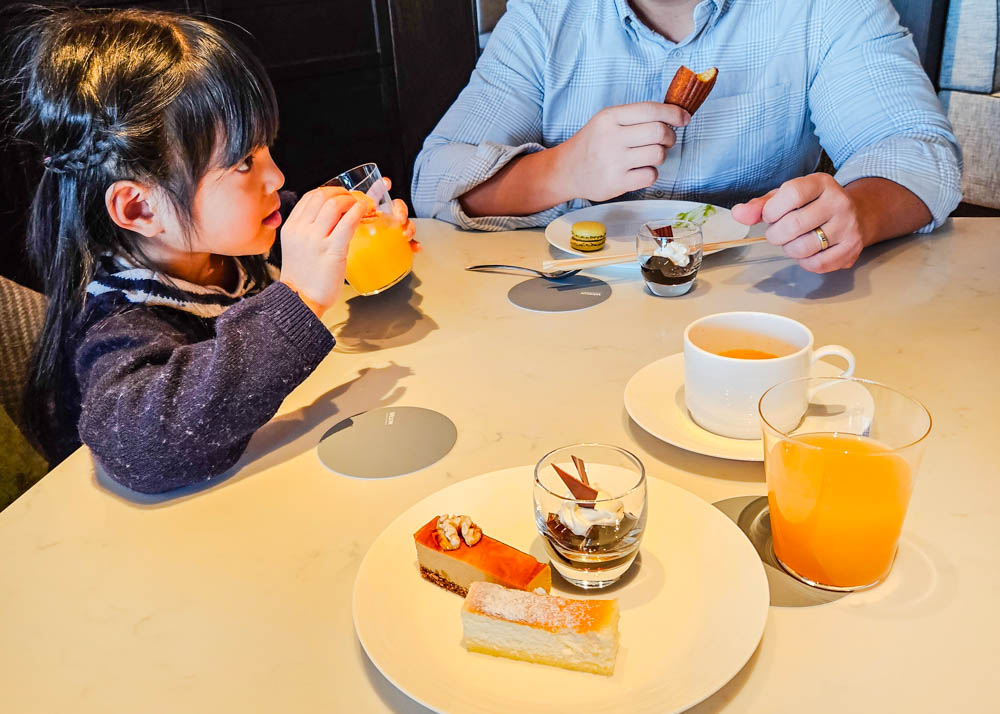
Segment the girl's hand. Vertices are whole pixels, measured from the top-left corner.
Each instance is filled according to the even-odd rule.
[[[411,244],[416,242],[413,238],[416,228],[408,218],[408,208],[402,199],[394,199],[392,202],[393,215],[403,226],[404,236],[411,240]],[[386,191],[388,192],[392,184],[391,180],[387,177],[383,177],[386,187]]]
[[[393,199],[393,216],[402,224],[404,236],[412,242],[416,231],[415,227],[408,217],[408,209],[405,203],[402,199]]]
[[[342,187],[320,187],[307,193],[292,210],[281,231],[282,265],[280,280],[288,285],[318,317],[334,304],[342,291],[346,268],[346,260],[349,243],[366,209]]]

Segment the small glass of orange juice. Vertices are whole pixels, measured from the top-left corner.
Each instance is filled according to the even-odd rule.
[[[832,590],[849,591],[875,586],[887,576],[892,566],[915,478],[931,426],[931,416],[921,403],[882,384],[854,378],[796,378],[776,385],[763,394],[758,407],[762,423],[769,512],[774,551],[779,562],[793,576],[810,585]]]
[[[376,164],[368,163],[353,168],[328,181],[325,185],[338,186],[363,195],[370,199],[369,210],[356,231],[349,246],[346,268],[346,280],[359,294],[367,296],[380,293],[399,282],[410,273],[413,261],[413,250],[409,241],[403,233],[403,226],[392,214],[392,201],[385,183]]]

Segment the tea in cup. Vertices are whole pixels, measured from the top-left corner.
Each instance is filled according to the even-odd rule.
[[[685,403],[692,419],[705,430],[724,436],[742,439],[760,439],[761,434],[757,411],[758,400],[766,390],[777,383],[809,376],[811,364],[824,356],[838,355],[848,363],[841,376],[852,376],[855,366],[855,357],[845,346],[831,345],[815,348],[813,333],[799,322],[780,315],[756,312],[730,312],[707,316],[689,324],[684,333]],[[785,400],[785,414],[775,417],[781,425],[795,424],[805,411],[809,394],[803,384],[798,401]]]

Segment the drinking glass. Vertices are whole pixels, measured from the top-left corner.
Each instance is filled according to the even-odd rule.
[[[692,286],[702,261],[702,248],[703,240],[701,227],[694,224],[675,225],[673,219],[645,223],[638,232],[636,240],[637,257],[643,279],[650,292],[658,296],[678,296],[687,293]]]
[[[328,181],[325,185],[338,186],[363,193],[373,200],[375,207],[374,213],[363,218],[351,241],[348,252],[346,268],[346,280],[360,294],[366,296],[380,293],[402,280],[412,270],[413,254],[409,240],[404,236],[402,224],[393,216],[391,198],[376,163],[368,163],[353,168]]]
[[[589,589],[606,587],[617,581],[631,566],[638,552],[647,518],[647,490],[643,464],[635,455],[619,447],[594,443],[582,443],[556,449],[543,456],[535,468],[533,495],[536,524],[553,567],[569,582],[579,587]],[[593,500],[576,499],[552,465],[558,466],[571,475],[579,476],[572,456],[582,460],[591,486],[599,491]]]
[[[861,379],[840,377],[820,378],[810,377],[785,381],[765,391],[758,405],[763,430],[764,458],[773,546],[778,560],[791,575],[808,584],[829,590],[848,591],[871,587],[882,581],[891,569],[914,481],[931,427],[931,415],[921,403],[885,385]],[[786,419],[791,412],[803,415],[790,425]],[[804,411],[799,408],[804,394],[811,395]]]

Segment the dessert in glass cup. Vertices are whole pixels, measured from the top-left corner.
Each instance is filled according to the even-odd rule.
[[[625,450],[610,445],[589,443],[562,447],[547,454],[536,464],[534,484],[534,507],[536,524],[553,567],[571,584],[588,589],[605,587],[614,583],[630,568],[637,554],[646,522],[647,503],[644,467],[637,457]]]

